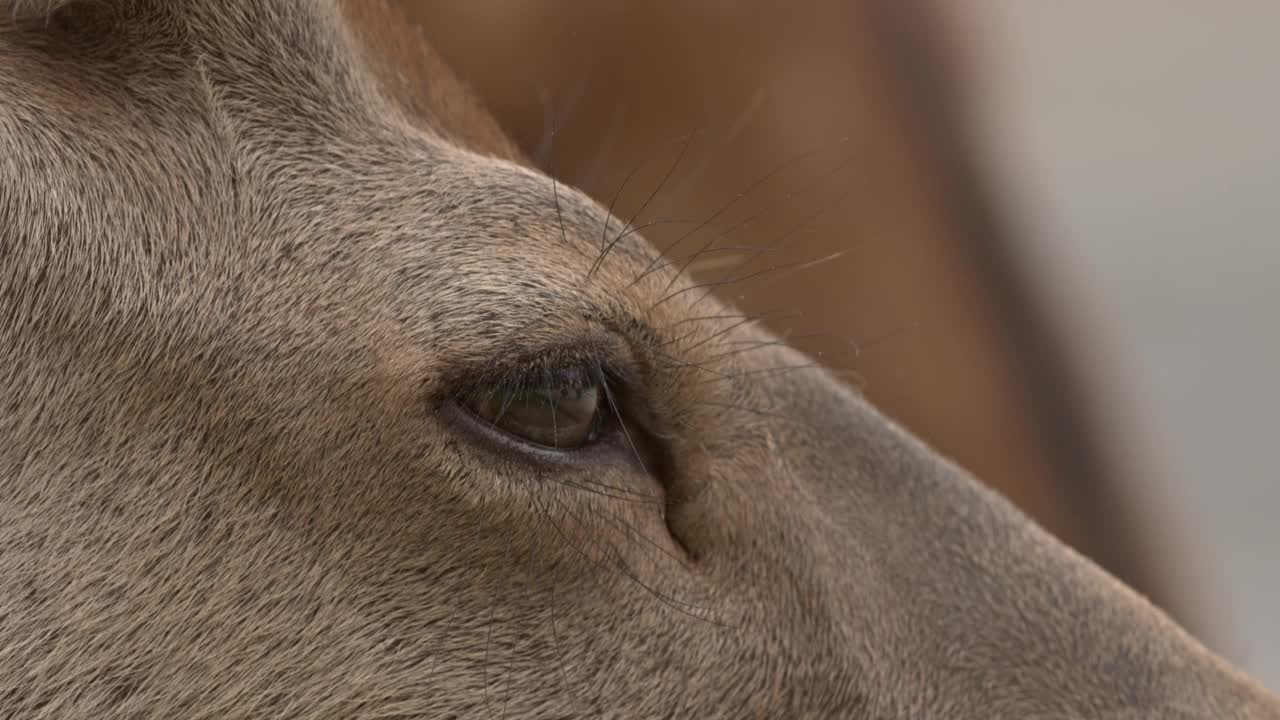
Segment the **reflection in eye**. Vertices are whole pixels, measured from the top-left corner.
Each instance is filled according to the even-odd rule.
[[[514,385],[503,384],[477,390],[463,403],[474,414],[501,430],[531,444],[560,449],[573,449],[583,447],[596,439],[600,433],[601,417],[600,406],[603,394],[600,382],[583,370],[566,370]]]

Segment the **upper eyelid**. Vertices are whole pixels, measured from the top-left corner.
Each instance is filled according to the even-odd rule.
[[[576,366],[594,370],[624,387],[642,387],[652,363],[650,349],[656,345],[657,334],[644,322],[620,306],[594,306],[586,313],[577,317],[576,329],[557,332],[548,319],[508,332],[503,340],[483,343],[483,350],[473,346],[468,358],[461,358],[438,369],[433,385],[437,396],[457,396],[469,390],[496,387],[517,378],[539,378],[544,371]],[[526,335],[541,335],[544,339],[540,344],[522,342]]]
[[[525,349],[515,352],[496,352],[488,362],[458,366],[443,373],[444,383],[456,395],[478,388],[496,387],[543,382],[558,372],[573,369],[584,369],[592,379],[603,380],[600,376],[626,378],[634,377],[636,372],[630,359],[626,357],[619,342],[602,342],[598,338],[576,342],[560,343],[537,349]]]

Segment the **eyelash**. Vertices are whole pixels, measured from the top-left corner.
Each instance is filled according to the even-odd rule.
[[[478,381],[471,383],[468,390],[455,396],[455,403],[489,432],[536,450],[563,453],[586,449],[606,439],[612,427],[609,420],[619,412],[613,403],[608,374],[600,362],[562,364],[558,367],[541,364],[510,371],[490,382]]]

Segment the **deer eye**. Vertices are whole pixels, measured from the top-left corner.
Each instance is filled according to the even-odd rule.
[[[494,428],[526,443],[552,449],[571,450],[586,446],[599,438],[602,422],[601,406],[605,393],[600,380],[583,368],[536,374],[532,377],[475,390],[462,399],[462,405],[474,415]]]

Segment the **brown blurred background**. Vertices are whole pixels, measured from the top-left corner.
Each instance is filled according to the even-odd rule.
[[[1055,273],[1035,204],[1059,191],[1050,184],[1037,196],[1026,181],[1056,156],[1033,154],[1072,134],[1068,126],[1048,138],[1020,135],[1021,153],[1008,153],[1004,137],[1037,118],[1036,107],[1056,107],[1031,74],[1018,75],[1010,65],[1079,60],[1102,78],[1125,57],[1090,57],[1091,22],[1117,24],[1129,16],[1086,2],[1076,14],[1009,1],[974,11],[934,0],[805,0],[794,2],[691,0],[476,0],[445,2],[408,0],[410,12],[432,44],[479,94],[534,163],[641,225],[653,243],[709,281],[729,280],[722,294],[858,385],[878,405],[1010,498],[1059,536],[1131,583],[1228,653],[1240,647],[1213,593],[1195,592],[1204,577],[1185,549],[1197,545],[1185,519],[1157,481],[1169,463],[1146,442],[1144,413],[1120,411],[1122,361],[1098,349],[1125,328],[1106,328],[1088,318],[1094,288],[1070,273]],[[1062,39],[1072,17],[1080,23],[1055,58],[1036,53],[1038,33]],[[1175,92],[1170,106],[1149,109],[1153,124],[1181,111]],[[1093,155],[1093,173],[1108,177],[1107,157]],[[1139,254],[1160,255],[1163,247],[1149,242]],[[1075,260],[1110,262],[1105,252]]]

